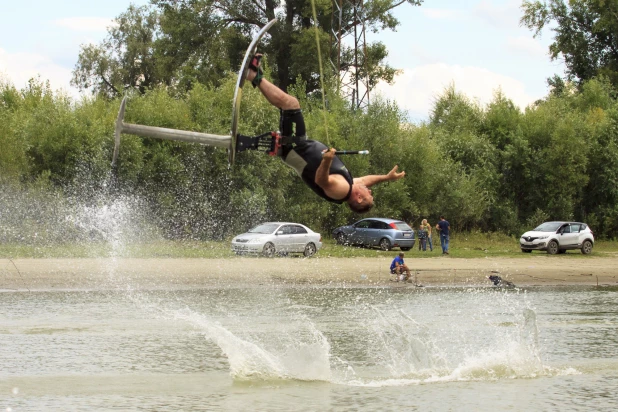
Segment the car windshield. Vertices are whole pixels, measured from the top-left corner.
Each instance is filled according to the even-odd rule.
[[[262,224],[250,229],[248,233],[267,234],[272,234],[279,226],[278,224],[268,223],[266,224]]]
[[[407,223],[403,222],[393,222],[393,223],[397,229],[397,230],[404,231],[411,231],[412,229]]]
[[[534,229],[534,231],[547,232],[553,232],[557,230],[564,224],[561,222],[545,222],[539,226]]]

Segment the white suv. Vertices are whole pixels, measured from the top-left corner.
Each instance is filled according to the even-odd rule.
[[[570,249],[580,249],[583,254],[590,254],[594,244],[594,236],[587,224],[576,222],[545,222],[533,230],[524,233],[520,239],[520,247],[522,252],[529,253],[533,250],[546,250],[548,254],[564,253]]]

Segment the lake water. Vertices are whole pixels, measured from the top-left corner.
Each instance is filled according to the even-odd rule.
[[[448,411],[618,410],[618,288],[530,288],[520,291],[485,288],[344,287],[271,285],[209,287],[197,290],[137,290],[117,279],[96,291],[0,292],[0,411],[99,410],[208,410],[311,411],[398,410]]]

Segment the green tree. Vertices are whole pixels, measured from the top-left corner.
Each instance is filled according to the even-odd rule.
[[[17,113],[20,112],[22,104],[22,98],[16,88],[11,84],[0,78],[0,146],[3,150],[0,150],[0,181],[17,179],[27,164],[25,152],[26,148],[25,142],[18,138],[19,122]]]
[[[162,82],[157,65],[158,61],[154,58],[155,50],[154,46],[159,34],[158,13],[147,6],[137,7],[130,5],[128,10],[115,19],[115,24],[108,29],[108,35],[100,45],[87,44],[81,47],[77,63],[73,73],[71,84],[82,90],[92,88],[93,93],[101,93],[106,96],[112,97],[122,95],[125,89],[137,89],[143,93],[147,88]]]
[[[583,189],[588,181],[587,168],[590,130],[584,121],[584,117],[572,104],[570,95],[561,97],[552,97],[532,110],[527,111],[522,122],[522,136],[528,143],[528,154],[530,161],[527,165],[523,200],[521,207],[522,218],[526,219],[535,213],[537,208],[541,208],[551,219],[572,219],[578,213],[583,194]]]
[[[430,117],[430,123],[433,127],[435,138],[442,149],[452,160],[460,164],[466,172],[486,167],[491,167],[491,162],[493,158],[493,147],[488,143],[487,138],[483,136],[481,127],[484,114],[481,107],[466,96],[456,91],[454,85],[451,85],[439,96],[435,104]]]
[[[561,0],[537,1],[525,0],[522,5],[524,13],[521,22],[538,36],[544,28],[554,23],[552,30],[555,34],[554,41],[550,47],[550,53],[553,60],[563,58],[567,68],[567,74],[570,79],[576,79],[581,82],[600,75],[610,78],[613,84],[618,85],[618,0]]]
[[[149,87],[159,84],[173,86],[181,91],[189,90],[197,83],[219,86],[229,71],[236,71],[254,32],[275,17],[280,19],[260,45],[260,50],[267,55],[275,83],[285,91],[299,77],[303,79],[307,93],[319,89],[320,82],[312,4],[310,0],[273,1],[269,0],[257,2],[246,0],[231,2],[215,0],[151,0],[156,9],[132,6],[116,19],[117,25],[109,29],[109,34],[101,44],[82,46],[78,62],[74,71],[73,84],[82,89],[92,88],[109,96],[117,96],[127,88],[137,88],[142,93]],[[380,42],[368,45],[357,57],[349,46],[343,46],[339,66],[335,71],[346,71],[352,64],[361,67],[360,76],[369,78],[370,88],[380,80],[392,81],[397,71],[384,62],[389,52]],[[394,14],[394,9],[405,3],[420,5],[422,0],[372,0],[365,3],[364,23],[369,30],[394,29],[399,23]],[[338,50],[334,47],[332,2],[325,0],[316,0],[318,35],[324,61],[330,58],[336,62]],[[354,14],[349,3],[345,3],[342,12],[343,25],[348,27],[359,22],[360,16]],[[324,64],[327,71],[330,65]]]
[[[163,14],[183,10],[191,10],[195,13],[202,13],[199,18],[206,19],[204,10],[213,10],[218,17],[218,23],[225,27],[235,26],[240,32],[247,34],[261,27],[268,21],[276,17],[280,20],[270,31],[270,40],[263,43],[262,48],[270,57],[275,83],[284,90],[290,85],[294,83],[299,74],[306,83],[308,92],[318,89],[319,73],[314,27],[311,0],[271,1],[261,1],[257,3],[246,0],[231,3],[217,0],[154,0],[153,2],[163,9]],[[369,30],[395,29],[399,23],[392,10],[405,3],[419,6],[423,0],[371,0],[364,3],[365,14],[364,23]],[[323,58],[330,57],[333,61],[337,61],[334,39],[330,34],[333,30],[333,8],[331,0],[315,0],[317,23]],[[380,43],[368,45],[366,52],[361,50],[360,65],[369,69],[368,77],[374,82],[378,76],[391,81],[396,71],[383,63],[387,53],[386,48]],[[352,7],[346,1],[341,12],[344,30],[359,22],[360,16],[354,14]],[[346,70],[352,65],[356,63],[349,47],[341,51],[343,58],[337,70]]]

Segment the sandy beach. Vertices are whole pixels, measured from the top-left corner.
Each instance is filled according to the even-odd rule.
[[[52,289],[95,290],[127,284],[134,288],[196,288],[226,285],[279,283],[300,284],[330,284],[334,286],[347,284],[386,285],[394,287],[414,287],[413,283],[394,282],[388,270],[391,258],[339,258],[319,257],[307,259],[299,258],[261,258],[242,257],[229,259],[189,259],[167,258],[143,259],[128,258],[32,259],[0,259],[0,290],[48,290]],[[590,285],[618,285],[618,257],[596,257],[585,259],[573,259],[556,256],[535,255],[523,258],[498,258],[464,259],[445,257],[426,259],[407,259],[406,263],[416,272],[417,282],[425,286],[492,286],[486,277],[495,274],[519,286]]]

